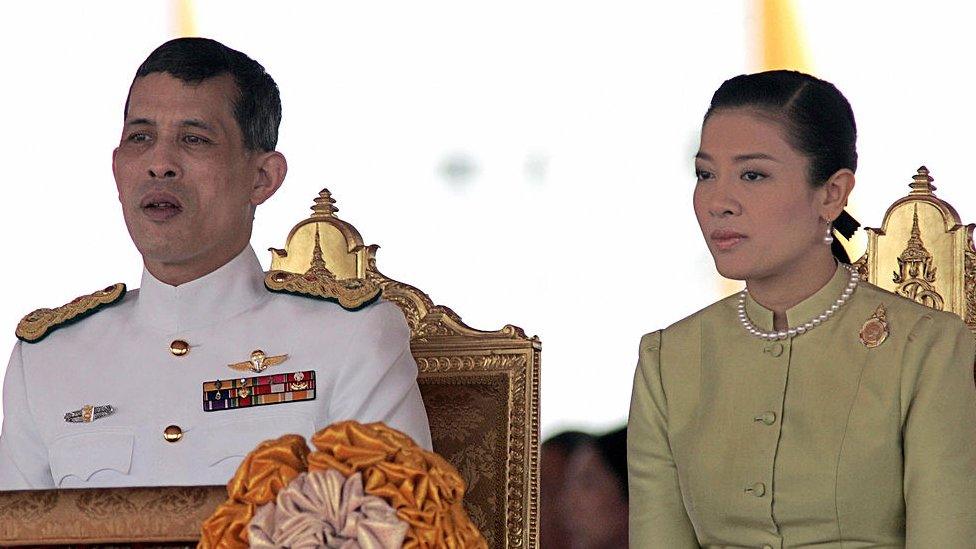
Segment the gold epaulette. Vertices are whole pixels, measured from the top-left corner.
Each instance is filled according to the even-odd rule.
[[[377,300],[381,294],[381,288],[374,282],[360,278],[338,279],[323,265],[316,265],[313,261],[313,266],[304,275],[285,271],[273,270],[268,272],[265,279],[265,285],[268,290],[274,292],[305,296],[330,301],[337,303],[346,310],[354,311],[364,308]]]
[[[16,333],[17,338],[27,343],[36,343],[57,329],[78,321],[122,300],[126,292],[125,284],[117,283],[102,290],[86,295],[77,298],[65,305],[52,309],[43,308],[35,310],[24,317],[17,326]]]

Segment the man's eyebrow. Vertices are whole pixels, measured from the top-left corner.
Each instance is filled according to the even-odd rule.
[[[700,151],[695,154],[695,159],[699,159],[709,161],[713,160],[712,159],[712,157],[706,153]]]
[[[187,127],[194,127],[202,129],[209,131],[215,131],[213,127],[205,122],[199,119],[187,119],[182,121],[181,125]]]
[[[155,125],[153,121],[145,118],[137,118],[127,121],[125,126],[144,125],[148,125],[152,126]]]

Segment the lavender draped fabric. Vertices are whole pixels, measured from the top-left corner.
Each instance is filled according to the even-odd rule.
[[[397,516],[395,511],[384,499],[364,493],[361,473],[357,473],[347,478],[337,471],[331,469],[324,472],[302,473],[278,494],[276,502],[267,504],[258,509],[248,527],[250,546],[265,549],[284,547],[302,548],[311,547],[325,547],[343,549],[384,549],[401,547],[409,526]]]

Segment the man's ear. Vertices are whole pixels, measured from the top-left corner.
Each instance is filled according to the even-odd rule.
[[[111,164],[114,180],[115,178],[117,189],[117,195],[121,203],[121,191],[118,184],[119,179],[117,169],[117,157],[119,150],[118,146],[112,150],[112,159]]]
[[[855,176],[852,170],[845,168],[836,172],[828,179],[820,190],[823,198],[820,205],[821,215],[824,219],[833,220],[837,218],[847,204],[848,198],[855,185]]]
[[[280,187],[287,173],[287,161],[282,153],[275,151],[262,153],[257,161],[257,171],[251,193],[250,203],[254,206],[258,206],[271,197]]]

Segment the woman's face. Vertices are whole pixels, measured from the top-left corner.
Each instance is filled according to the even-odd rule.
[[[781,124],[750,109],[740,108],[715,111],[703,125],[700,148],[695,161],[697,183],[694,194],[694,209],[707,244],[720,274],[727,278],[742,280],[761,278],[782,273],[792,265],[803,264],[802,258],[818,247],[826,248],[823,242],[826,228],[817,205],[823,202],[822,192],[809,183],[809,161],[788,143]]]

